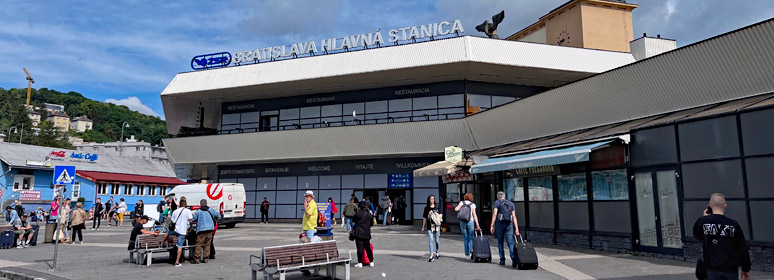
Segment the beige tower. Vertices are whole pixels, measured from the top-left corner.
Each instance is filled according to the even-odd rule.
[[[639,6],[624,1],[602,0],[571,0],[540,18],[537,22],[506,38],[507,40],[522,41],[594,49],[626,52],[630,51],[629,42],[633,40],[632,11]]]

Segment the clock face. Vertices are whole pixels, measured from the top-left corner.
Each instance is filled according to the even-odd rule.
[[[570,41],[570,35],[566,30],[562,30],[559,34],[557,40],[557,45],[562,45],[564,46],[569,45]]]

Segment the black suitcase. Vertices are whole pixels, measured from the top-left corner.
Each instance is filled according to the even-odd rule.
[[[14,247],[15,243],[14,236],[14,232],[11,230],[6,230],[1,232],[0,233],[0,249],[8,249]]]
[[[473,262],[491,262],[491,251],[489,241],[483,234],[479,235],[479,231],[475,231],[475,236],[473,240],[472,256]]]
[[[519,270],[534,270],[538,268],[538,258],[535,250],[531,244],[525,242],[520,235],[515,240],[516,251],[519,261],[517,265]]]
[[[38,237],[39,227],[38,225],[32,225],[32,228],[33,232],[29,234],[33,235],[29,245],[34,246],[36,246]]]

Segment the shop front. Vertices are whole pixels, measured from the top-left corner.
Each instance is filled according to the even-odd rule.
[[[492,178],[503,188],[493,188],[506,193],[506,199],[511,200],[516,205],[516,214],[520,230],[530,240],[541,243],[586,247],[623,252],[632,251],[631,224],[627,162],[625,141],[617,139],[593,143],[536,151],[514,155],[495,157],[472,166],[471,173]]]

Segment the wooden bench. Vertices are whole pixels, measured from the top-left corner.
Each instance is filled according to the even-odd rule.
[[[0,225],[0,232],[8,230],[13,230],[13,227],[9,225]]]
[[[157,236],[150,234],[146,234],[138,235],[135,244],[135,248],[129,251],[130,255],[130,262],[133,262],[138,265],[143,265],[143,259],[148,267],[152,264],[152,259],[153,253],[168,252],[168,250],[175,248],[177,243],[177,236],[172,235],[167,238],[166,244],[161,244],[167,235],[166,233],[161,233]],[[186,250],[189,250],[189,255],[195,246],[188,245],[186,240],[183,247],[183,256]],[[135,253],[137,254],[137,259],[133,258]]]
[[[273,279],[273,275],[278,274],[280,279],[284,280],[287,272],[313,269],[315,275],[319,275],[320,268],[325,268],[328,277],[336,279],[336,266],[344,265],[346,273],[345,279],[349,280],[350,276],[351,251],[349,258],[345,258],[339,255],[336,241],[325,241],[321,242],[268,247],[263,248],[260,256],[250,255],[250,265],[252,272],[252,279],[257,280],[257,271],[263,271],[263,280],[269,280]],[[257,262],[252,261],[257,258]]]

